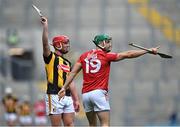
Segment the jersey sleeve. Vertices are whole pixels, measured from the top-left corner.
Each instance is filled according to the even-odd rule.
[[[52,51],[48,57],[46,57],[43,55],[44,62],[47,64],[49,64],[50,61],[52,57],[53,52],[52,54]]]
[[[113,53],[111,52],[106,54],[106,59],[107,57],[108,61],[115,61],[117,58],[118,54],[117,53]]]

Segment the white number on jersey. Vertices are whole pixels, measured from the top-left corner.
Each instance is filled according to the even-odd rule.
[[[86,64],[86,73],[96,73],[100,70],[101,66],[101,61],[99,59],[95,58],[90,59],[86,58],[85,60]],[[89,68],[92,67],[91,69]]]

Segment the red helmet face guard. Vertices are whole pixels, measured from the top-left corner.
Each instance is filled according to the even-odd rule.
[[[69,38],[68,37],[64,35],[62,35],[54,37],[52,41],[52,45],[57,49],[60,50],[62,48],[62,44],[68,44],[69,42]]]

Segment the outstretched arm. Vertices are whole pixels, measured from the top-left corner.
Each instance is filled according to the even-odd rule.
[[[128,51],[127,51],[119,53],[118,54],[116,61],[122,60],[125,59],[135,58],[143,55],[147,53],[148,53],[148,51],[142,50],[130,50]],[[156,55],[157,53],[157,49],[158,51],[159,45],[158,47],[152,48],[149,49],[152,50],[153,54]]]
[[[59,97],[60,98],[61,98],[65,95],[65,91],[70,85],[73,80],[77,74],[81,69],[81,63],[77,62],[76,63],[73,68],[71,72],[70,73],[70,74],[67,79],[64,85],[58,93]]]
[[[41,17],[41,23],[43,27],[42,39],[43,47],[43,54],[46,58],[47,57],[50,55],[50,48],[48,42],[48,21],[46,17]]]

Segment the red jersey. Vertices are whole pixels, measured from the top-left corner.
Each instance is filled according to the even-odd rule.
[[[112,53],[110,52],[108,53],[98,49],[93,49],[93,50],[83,53],[80,57],[78,61],[80,64],[81,62],[83,73],[83,84],[82,93],[84,93],[97,89],[109,90],[108,89],[109,76],[110,70],[110,64],[111,62],[116,60],[117,56],[117,53]]]

